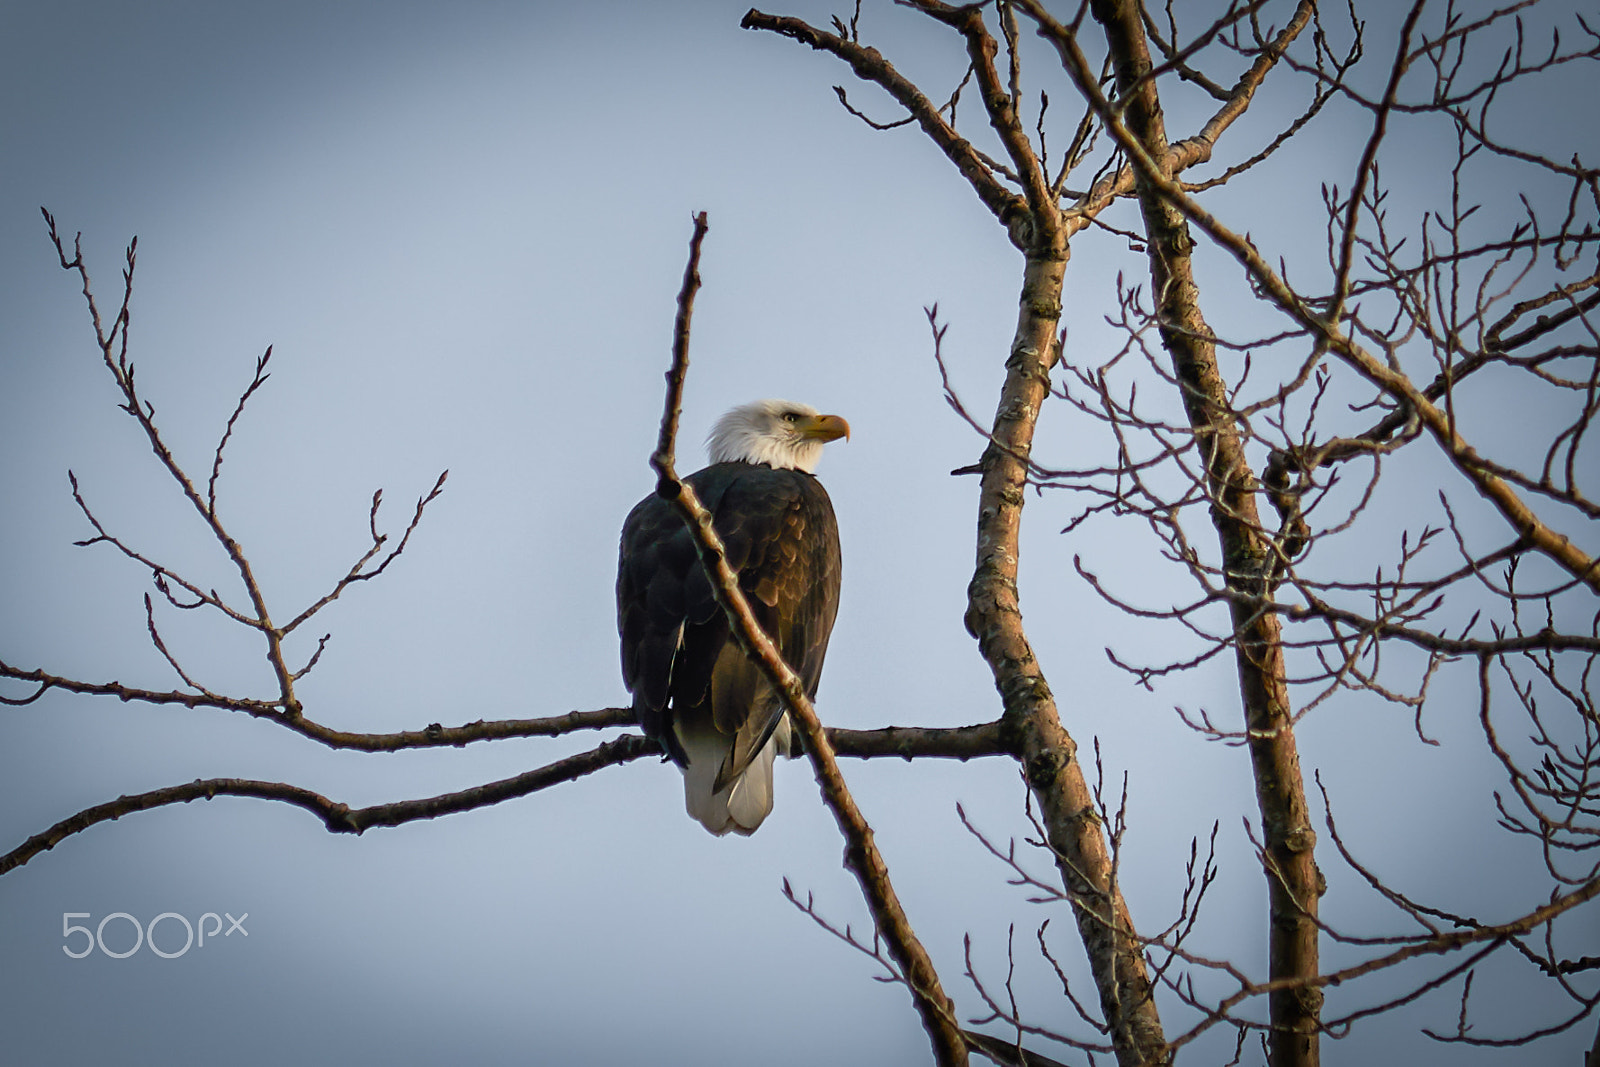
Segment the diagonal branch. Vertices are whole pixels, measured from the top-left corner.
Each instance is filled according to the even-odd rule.
[[[965,40],[969,57],[991,125],[1004,146],[1026,195],[1029,215],[1034,224],[1059,224],[1053,189],[1019,116],[1015,41],[1011,50],[1012,86],[1003,85],[995,65],[998,44],[984,23],[982,5],[950,5],[937,0],[903,0],[910,6],[959,32]],[[1002,7],[1003,16],[1010,10]]]
[[[1600,593],[1600,558],[1589,555],[1569,538],[1544,522],[1505,478],[1499,476],[1458,431],[1450,418],[1402,371],[1375,356],[1336,323],[1319,313],[1273,269],[1248,239],[1230,229],[1185,193],[1179,184],[1164,173],[1081,70],[1075,76],[1086,95],[1093,99],[1107,127],[1154,191],[1236,258],[1263,294],[1286,315],[1311,332],[1316,339],[1363,378],[1396,399],[1422,423],[1459,472],[1490,502],[1518,535],[1576,579]]]
[[[241,395],[231,416],[227,421],[223,434],[215,450],[211,473],[207,484],[206,507],[207,512],[214,515],[216,510],[216,490],[221,471],[224,451],[249,400],[271,375],[266,370],[274,349],[269,345],[262,356],[258,360],[252,380]]]
[[[688,337],[694,296],[699,286],[698,263],[701,243],[707,229],[705,213],[696,216],[688,266],[679,298],[671,367],[660,439],[650,462],[658,474],[657,493],[673,505],[693,535],[716,597],[744,651],[749,655],[784,701],[803,739],[826,803],[846,840],[845,863],[858,880],[875,922],[907,982],[940,1064],[965,1065],[968,1050],[950,999],[944,993],[931,959],[921,944],[901,906],[869,824],[852,797],[837,764],[833,747],[800,681],[751,613],[708,512],[690,487],[678,479],[673,462],[676,423],[688,359]]]
[[[352,584],[377,578],[402,554],[423,517],[426,507],[440,496],[450,471],[444,470],[438,477],[429,492],[418,498],[412,518],[403,533],[400,542],[372,568],[364,569],[382,550],[388,539],[388,535],[378,533],[377,518],[382,499],[382,489],[374,492],[369,511],[369,530],[372,544],[329,592],[307,607],[280,631],[284,635],[291,633],[343,594]]]
[[[772,32],[834,55],[845,61],[862,80],[878,84],[906,109],[932,141],[941,149],[973,188],[982,202],[1007,229],[1026,214],[1024,198],[1004,187],[980,153],[947,122],[936,105],[886,61],[878,50],[813,27],[796,17],[768,15],[753,8],[741,20],[741,28]]]

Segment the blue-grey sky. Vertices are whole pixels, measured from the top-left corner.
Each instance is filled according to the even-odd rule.
[[[850,418],[853,440],[829,447],[820,469],[840,516],[847,578],[818,709],[834,725],[954,725],[994,718],[998,701],[961,619],[971,565],[976,483],[947,473],[976,459],[983,443],[943,404],[923,307],[938,302],[955,385],[986,418],[1014,323],[1020,259],[959,177],[913,128],[875,134],[840,109],[830,89],[849,72],[795,43],[740,31],[741,4],[47,2],[0,9],[0,658],[66,675],[167,689],[179,683],[145,636],[143,571],[88,537],[66,471],[110,530],[196,580],[237,596],[236,576],[157,465],[99,361],[74,279],[55,267],[38,206],[82,239],[102,304],[115,304],[122,246],[140,236],[130,351],[178,458],[200,473],[258,354],[274,345],[273,376],[242,417],[224,465],[218,505],[282,618],[321,594],[364,549],[369,494],[381,486],[392,532],[444,468],[450,481],[398,563],[327,611],[328,651],[302,685],[308,715],[335,727],[376,732],[623,704],[612,603],[617,527],[652,481],[648,466],[692,212],[710,213],[683,429],[685,468],[717,413],[756,396],[786,396]],[[0,880],[0,1029],[15,1063],[925,1063],[927,1044],[906,995],[781,898],[785,876],[835,922],[871,927],[804,761],[779,766],[777,810],[752,839],[712,839],[686,816],[674,768],[643,760],[529,798],[441,820],[335,838],[299,809],[237,798],[167,808],[92,828]],[[1060,538],[1072,501],[1030,500],[1023,595],[1033,639],[1079,742],[1100,738],[1112,787],[1130,775],[1125,888],[1140,925],[1159,929],[1176,913],[1188,841],[1220,823],[1222,874],[1196,949],[1264,973],[1264,886],[1239,820],[1256,815],[1245,754],[1185,730],[1172,706],[1238,716],[1226,664],[1147,693],[1107,663],[1103,648],[1154,661],[1182,634],[1137,627],[1098,601],[1070,565],[1078,552],[1147,603],[1178,598],[1141,557],[1150,538],[1106,522]],[[79,809],[125,794],[215,775],[292,781],[353,805],[432,794],[514,774],[594,744],[593,736],[386,755],[335,752],[252,719],[51,695],[0,715],[0,851]],[[1424,747],[1395,709],[1352,698],[1305,721],[1301,758],[1346,806],[1341,827],[1364,857],[1417,897],[1464,890],[1461,907],[1511,907],[1512,867],[1538,865],[1491,828],[1494,773],[1468,706],[1446,694]],[[955,803],[1001,840],[1028,830],[1014,763],[846,764],[906,905],[965,1015],[984,1014],[961,970],[964,932],[985,980],[1003,983],[1007,924],[1023,949],[1046,916],[958,825]],[[1259,241],[1319,241],[1318,182],[1346,180],[1363,129],[1331,121],[1311,148],[1229,202]],[[63,955],[62,914],[245,914],[245,929],[174,959]],[[168,647],[214,690],[270,695],[260,648],[212,616],[161,612]],[[1113,234],[1084,234],[1068,270],[1070,344],[1111,344],[1116,270],[1138,277],[1144,259]],[[1417,1036],[1456,1019],[1449,996],[1327,1045],[1327,1062],[1490,1062]],[[862,33],[938,96],[960,76],[960,49],[948,33],[903,10],[868,4]],[[1385,934],[1397,928],[1329,857],[1328,919]],[[1075,1026],[1045,965],[1019,969],[1019,999],[1040,1022]],[[1081,428],[1064,404],[1040,432],[1044,461],[1073,462]],[[1515,1009],[1486,1023],[1515,1026],[1530,976],[1512,969],[1482,981]],[[1300,101],[1267,93],[1237,135],[1258,140]],[[1060,957],[1082,957],[1060,905],[1051,933]],[[849,81],[858,104],[892,118],[890,102]],[[831,9],[806,1],[779,8],[824,23]],[[1546,1046],[1574,1062],[1583,1033]],[[1438,194],[1422,179],[1399,197]]]

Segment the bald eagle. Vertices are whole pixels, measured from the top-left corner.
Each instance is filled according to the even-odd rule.
[[[623,675],[639,724],[683,770],[687,811],[714,834],[753,833],[773,808],[773,760],[779,751],[790,756],[791,730],[782,702],[755,664],[739,649],[685,524],[664,499],[652,494],[630,511],[621,534],[617,597]],[[707,441],[711,465],[685,478],[709,512],[754,615],[814,699],[838,605],[842,565],[836,521],[829,496],[813,474],[825,443],[850,434],[846,420],[795,402],[764,400],[732,409],[716,423]]]

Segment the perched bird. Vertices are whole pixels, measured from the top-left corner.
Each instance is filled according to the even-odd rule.
[[[639,723],[684,771],[686,810],[714,834],[754,832],[773,808],[773,762],[778,751],[790,756],[791,726],[779,696],[735,641],[685,523],[666,500],[652,494],[632,509],[622,528],[617,593],[623,676]],[[717,422],[707,441],[711,465],[684,478],[708,510],[755,617],[814,698],[838,605],[841,559],[836,520],[828,494],[812,474],[826,442],[850,435],[846,420],[795,402],[764,400],[732,409]]]

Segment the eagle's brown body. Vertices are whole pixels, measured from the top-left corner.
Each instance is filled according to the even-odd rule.
[[[684,770],[688,810],[714,833],[752,833],[772,808],[772,760],[779,751],[789,755],[789,730],[782,704],[756,665],[741,652],[714,594],[687,527],[666,501],[652,494],[634,507],[623,526],[617,585],[623,673],[639,723]],[[715,463],[685,478],[709,511],[755,617],[814,698],[838,606],[842,567],[837,526],[829,495],[807,471],[736,461]]]

